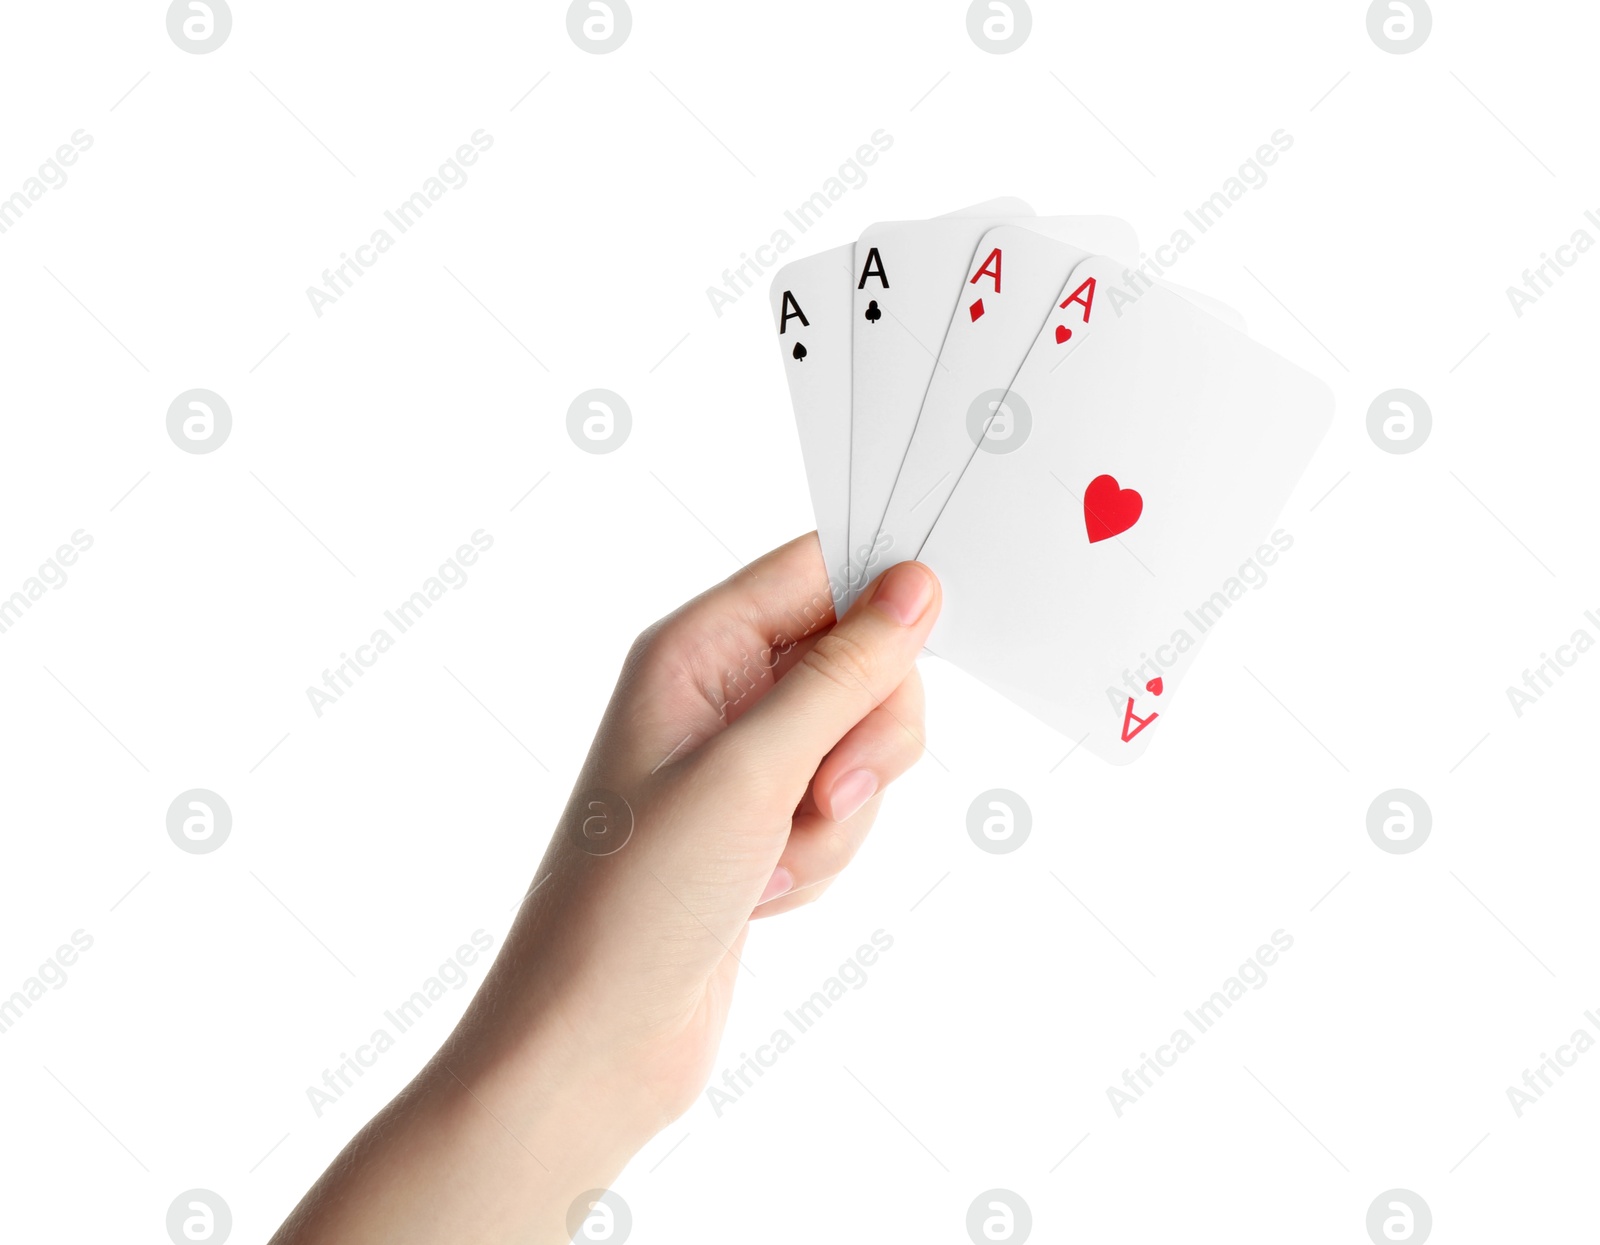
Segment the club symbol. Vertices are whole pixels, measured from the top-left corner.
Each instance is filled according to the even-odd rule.
[[[982,298],[980,298],[970,305],[969,311],[971,320],[975,321],[984,315],[985,310]]]
[[[870,300],[869,305],[864,314],[866,320],[870,323],[874,324],[881,318],[882,313],[876,300]]]
[[[803,343],[796,342],[792,352],[792,357],[797,361],[803,361],[808,352]]]

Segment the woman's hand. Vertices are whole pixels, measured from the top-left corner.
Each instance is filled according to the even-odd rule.
[[[870,828],[885,790],[922,752],[922,693],[914,664],[938,613],[940,588],[928,568],[907,562],[882,574],[838,623],[814,535],[777,549],[647,630],[633,647],[559,827],[498,958],[455,1032],[415,1081],[360,1133],[278,1232],[277,1245],[317,1243],[567,1240],[572,1201],[609,1182],[647,1138],[687,1109],[706,1081],[725,1022],[751,918],[778,914],[815,899],[852,859]]]

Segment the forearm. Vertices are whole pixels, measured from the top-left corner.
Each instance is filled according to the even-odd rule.
[[[353,1139],[274,1237],[274,1245],[504,1245],[566,1241],[590,1210],[588,1194],[607,1189],[640,1146],[693,1103],[706,1082],[728,1014],[751,919],[809,902],[847,864],[869,830],[881,791],[920,754],[921,694],[913,666],[937,614],[938,582],[915,562],[891,568],[839,623],[811,628],[750,686],[737,689],[738,713],[720,680],[759,650],[769,653],[828,596],[814,538],[807,537],[772,553],[647,631],[630,656],[583,772],[493,967],[449,1040],[425,1070]]]
[[[575,1198],[589,1190],[608,1186],[644,1139],[632,1123],[637,1103],[614,1102],[601,1084],[555,1052],[524,1048],[506,1057],[458,1033],[408,1086],[356,1135],[283,1224],[270,1245],[433,1245],[445,1241],[489,1244],[569,1241],[567,1214]]]

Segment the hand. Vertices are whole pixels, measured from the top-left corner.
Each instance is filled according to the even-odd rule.
[[[500,954],[460,1024],[427,1069],[354,1140],[273,1239],[277,1243],[568,1240],[567,1210],[579,1193],[608,1184],[640,1145],[691,1104],[706,1080],[724,1026],[751,918],[778,914],[816,899],[862,846],[887,786],[922,752],[922,691],[914,664],[939,611],[940,587],[927,567],[906,562],[881,575],[837,624],[815,537],[808,535],[769,554],[645,631],[630,653],[562,820]]]

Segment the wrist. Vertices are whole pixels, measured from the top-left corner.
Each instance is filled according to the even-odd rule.
[[[537,1058],[530,1046],[524,1058],[505,1060],[483,1043],[463,1039],[459,1030],[410,1084],[363,1128],[274,1237],[274,1245],[437,1245],[441,1241],[468,1240],[493,1245],[569,1242],[569,1216],[582,1194],[609,1186],[636,1149],[635,1131],[624,1124],[625,1117],[592,1091],[592,1077],[569,1075],[575,1066],[559,1057]]]
[[[670,1116],[626,1071],[632,1062],[624,1053],[587,1046],[549,1014],[522,1015],[510,1024],[478,1025],[470,1012],[427,1070],[442,1095],[454,1092],[454,1109],[465,1127],[486,1122],[522,1153],[542,1185],[554,1182],[571,1188],[571,1196],[598,1187],[606,1187]]]

